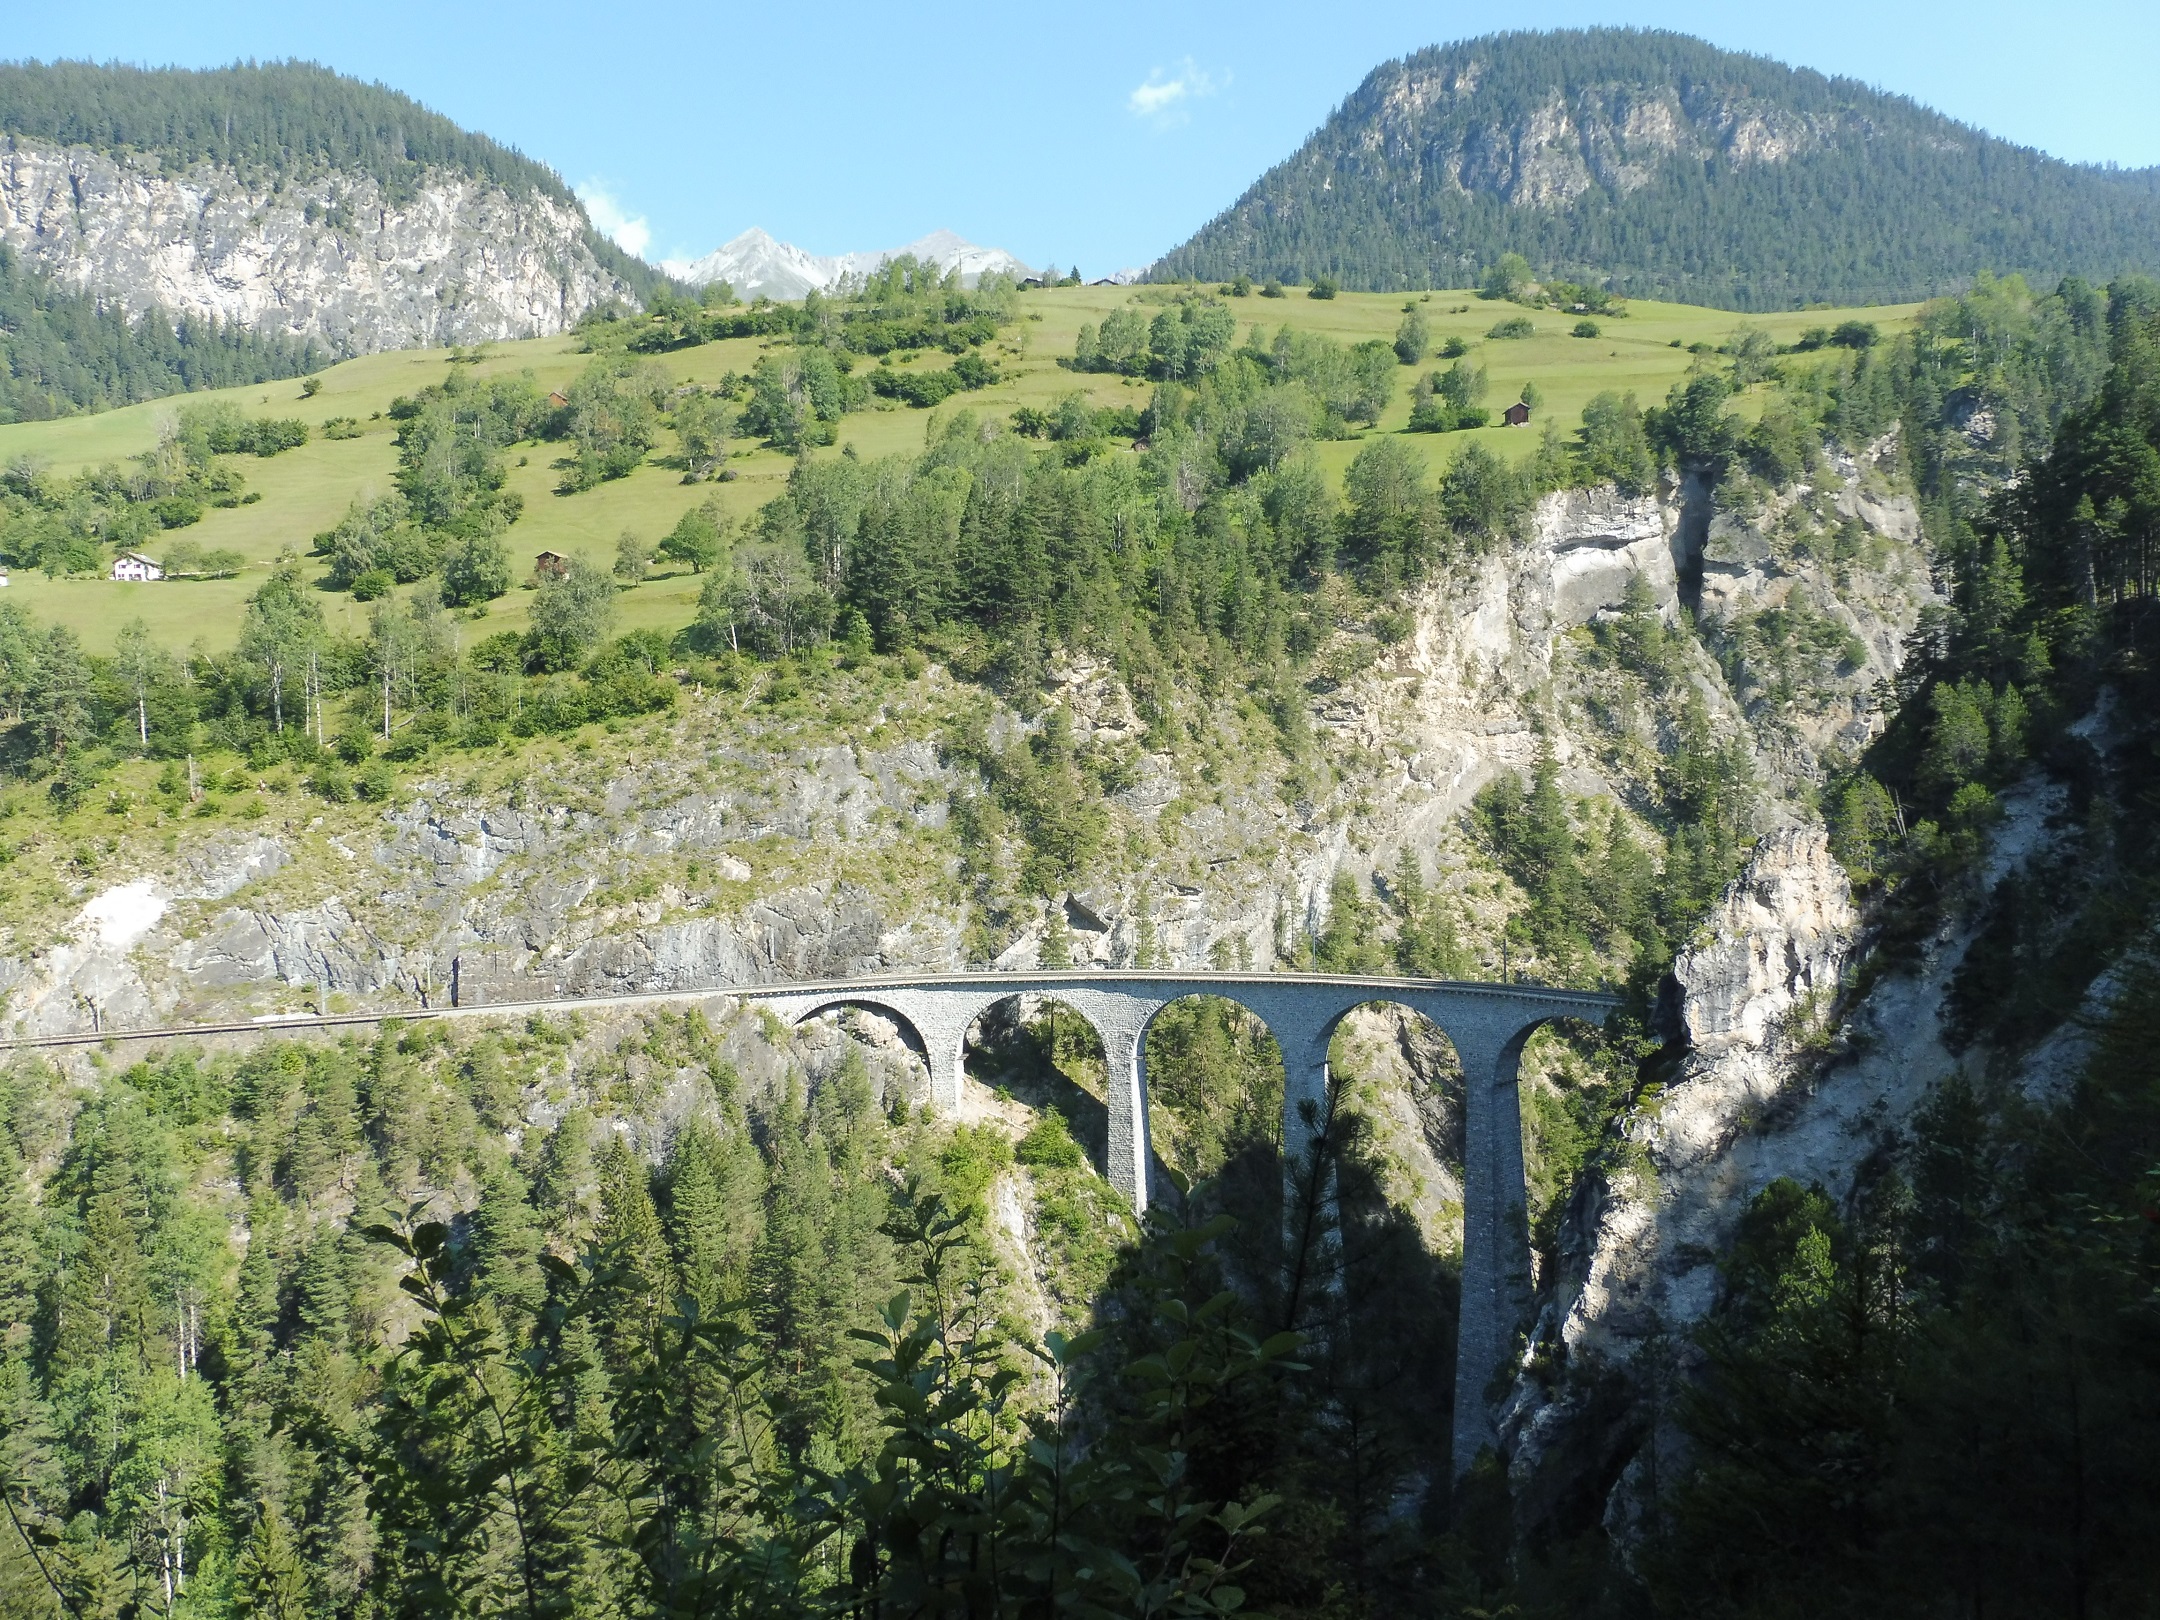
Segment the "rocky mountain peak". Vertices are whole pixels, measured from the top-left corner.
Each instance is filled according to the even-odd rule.
[[[635,303],[655,273],[598,235],[577,198],[555,173],[392,92],[304,64],[247,65],[205,72],[34,63],[0,65],[0,242],[33,270],[136,315],[149,308],[322,343],[342,353],[553,335],[612,299]]]
[[[813,291],[828,292],[846,278],[869,274],[893,259],[909,256],[949,271],[957,269],[970,286],[987,273],[1005,273],[1019,278],[1032,274],[1030,267],[1003,249],[980,246],[943,227],[897,248],[821,256],[775,238],[760,227],[751,227],[710,253],[693,261],[666,261],[663,267],[672,275],[697,287],[724,281],[742,298],[798,299]]]

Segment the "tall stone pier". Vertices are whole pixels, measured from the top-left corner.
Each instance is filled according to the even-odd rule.
[[[1420,1013],[1449,1036],[1461,1061],[1465,1088],[1464,1255],[1455,1385],[1453,1467],[1459,1476],[1496,1437],[1492,1391],[1517,1359],[1533,1292],[1516,1068],[1525,1042],[1542,1023],[1563,1019],[1602,1023],[1616,997],[1541,987],[1308,974],[1248,974],[1129,970],[934,976],[732,988],[725,992],[766,1006],[791,1023],[852,1006],[894,1018],[918,1042],[927,1063],[933,1102],[943,1112],[958,1108],[965,1037],[984,1012],[1012,996],[1056,999],[1086,1019],[1102,1041],[1108,1077],[1108,1178],[1139,1214],[1147,1210],[1151,1193],[1145,1062],[1146,1029],[1163,1007],[1191,995],[1214,995],[1237,1002],[1265,1024],[1279,1043],[1285,1066],[1283,1145],[1286,1170],[1293,1180],[1290,1220],[1331,1189],[1295,1179],[1312,1164],[1312,1140],[1331,1126],[1328,1048],[1340,1019],[1359,1005],[1388,1001]]]

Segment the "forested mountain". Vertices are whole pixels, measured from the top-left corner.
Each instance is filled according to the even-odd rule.
[[[577,200],[555,173],[392,92],[301,62],[195,71],[63,63],[0,64],[0,239],[29,271],[137,317],[155,305],[167,316],[318,343],[338,353],[557,332],[597,304],[640,299],[667,279],[596,233]]]
[[[1984,134],[1892,94],[1660,31],[1600,30],[1502,34],[1422,51],[1376,69],[1305,144],[1150,272],[1155,279],[1331,276],[1347,287],[1384,290],[1467,285],[1504,253],[1521,253],[1544,275],[1742,310],[1919,299],[1964,287],[1978,271],[2023,272],[2048,285],[2067,272],[2094,279],[2160,269],[2160,173],[2072,165]]]

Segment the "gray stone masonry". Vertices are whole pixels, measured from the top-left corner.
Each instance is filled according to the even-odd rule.
[[[1459,1475],[1496,1436],[1490,1389],[1509,1368],[1526,1324],[1533,1286],[1516,1070],[1524,1043],[1539,1025],[1559,1018],[1602,1023],[1615,997],[1541,987],[1287,973],[1263,974],[1122,970],[878,978],[829,984],[741,987],[727,993],[768,1007],[790,1024],[848,1006],[880,1011],[911,1031],[927,1059],[933,1103],[945,1112],[958,1108],[966,1035],[985,1011],[1014,995],[1054,998],[1087,1019],[1103,1041],[1108,1083],[1109,1179],[1140,1213],[1149,1206],[1150,1180],[1144,1041],[1147,1026],[1164,1007],[1189,995],[1216,995],[1235,1001],[1263,1021],[1277,1040],[1285,1063],[1284,1163],[1293,1174],[1329,1118],[1328,1050],[1336,1025],[1352,1008],[1376,1001],[1397,1003],[1424,1015],[1448,1035],[1460,1059],[1465,1082],[1464,1255],[1457,1360],[1453,1464]]]

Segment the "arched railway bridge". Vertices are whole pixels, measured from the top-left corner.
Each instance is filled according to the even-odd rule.
[[[490,1018],[571,1007],[614,1010],[724,998],[765,1007],[790,1026],[829,1012],[858,1007],[893,1019],[926,1060],[934,1106],[949,1112],[959,1105],[965,1037],[985,1011],[1016,995],[1060,1001],[1090,1023],[1102,1043],[1108,1079],[1108,1179],[1139,1213],[1147,1209],[1150,1187],[1145,1036],[1154,1018],[1171,1003],[1197,994],[1231,999],[1265,1024],[1280,1046],[1285,1068],[1284,1163],[1296,1164],[1327,1117],[1329,1042],[1343,1017],[1362,1004],[1395,1003],[1423,1015],[1450,1038],[1460,1061],[1465,1084],[1464,1255],[1455,1388],[1455,1467],[1461,1472],[1495,1436],[1494,1414],[1485,1393],[1513,1355],[1533,1297],[1517,1078],[1520,1051],[1535,1029],[1558,1020],[1601,1023],[1619,1001],[1610,995],[1537,986],[1304,973],[1243,973],[1155,969],[1083,970],[899,975],[828,981],[725,985],[597,997],[567,997],[146,1029],[108,1029],[0,1041],[13,1049],[360,1025],[389,1019]]]

